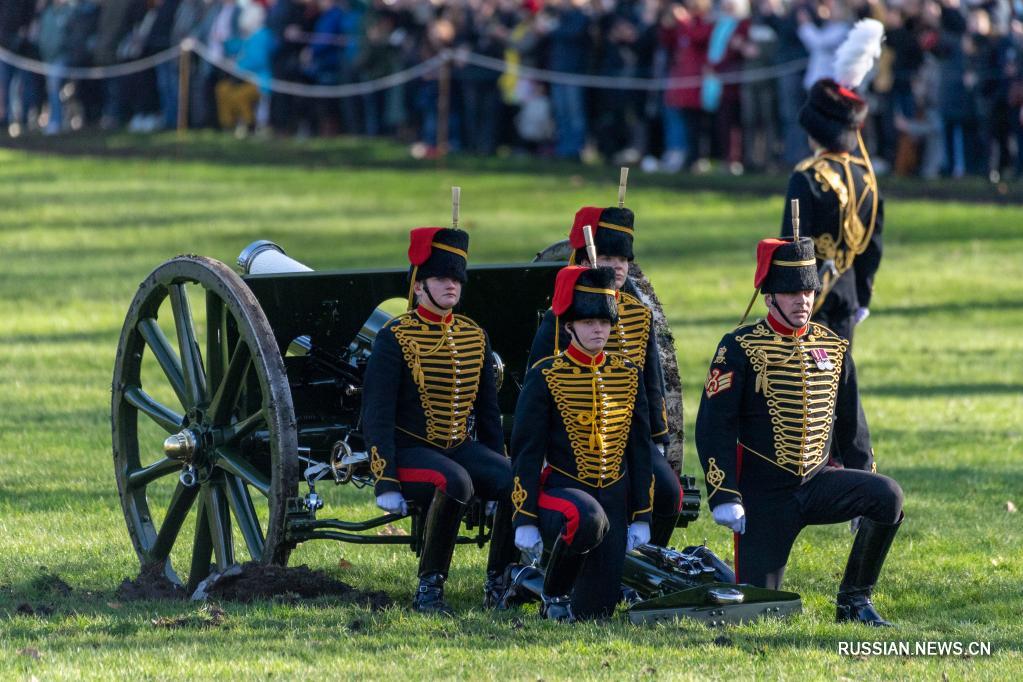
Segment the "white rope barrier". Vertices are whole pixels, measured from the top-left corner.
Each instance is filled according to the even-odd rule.
[[[313,98],[341,98],[365,95],[398,86],[421,77],[439,69],[442,63],[450,59],[446,53],[439,54],[413,67],[379,78],[364,82],[334,85],[312,85],[263,77],[239,67],[234,61],[215,57],[203,43],[195,42],[191,47],[198,56],[212,65],[240,79],[276,93]]]
[[[132,75],[180,57],[182,50],[190,51],[213,66],[235,77],[276,93],[312,98],[340,98],[360,96],[399,86],[437,71],[443,63],[467,64],[531,80],[555,84],[604,89],[652,91],[700,87],[705,77],[660,78],[614,77],[553,71],[509,63],[503,60],[462,50],[456,51],[446,50],[412,67],[370,81],[332,85],[315,85],[263,77],[240,67],[232,60],[215,56],[205,44],[187,38],[183,43],[142,59],[109,66],[95,67],[73,67],[50,64],[22,56],[0,47],[0,60],[20,69],[45,76],[53,76],[74,80],[94,80]],[[800,59],[773,66],[714,74],[724,84],[741,84],[770,80],[803,70],[809,60]]]
[[[16,68],[43,76],[52,76],[74,80],[96,80],[127,76],[150,69],[158,65],[178,58],[182,50],[181,46],[174,46],[155,54],[141,59],[108,66],[86,67],[72,67],[43,62],[22,56],[0,46],[0,60]]]
[[[455,52],[453,59],[485,68],[532,80],[556,84],[605,89],[662,91],[671,89],[700,87],[704,79],[703,75],[677,78],[656,78],[616,77],[560,72],[512,64],[500,59],[469,52]],[[800,59],[772,66],[713,74],[724,84],[741,84],[768,80],[803,70],[809,59]]]

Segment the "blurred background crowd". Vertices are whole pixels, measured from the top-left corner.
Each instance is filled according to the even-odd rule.
[[[873,17],[886,25],[885,49],[863,92],[872,109],[864,135],[878,171],[926,177],[977,175],[996,179],[1023,175],[1023,0],[364,0],[0,0],[0,48],[54,66],[45,77],[0,61],[0,134],[54,134],[86,127],[148,131],[177,127],[181,63],[173,58],[134,74],[110,79],[72,80],[60,68],[115,65],[155,56],[190,37],[204,44],[209,60],[192,56],[187,64],[187,121],[190,128],[212,127],[245,134],[389,136],[410,144],[415,155],[435,155],[440,129],[451,151],[485,155],[515,153],[639,165],[649,172],[784,170],[810,153],[796,118],[807,88],[817,79],[829,75],[833,53],[857,18]],[[446,50],[455,50],[446,78],[438,70],[399,86],[352,97],[311,98],[277,92],[276,81],[323,86],[367,82],[414,66]],[[671,78],[675,82],[659,90],[584,87],[503,73],[464,58],[467,53],[554,72],[600,77]],[[254,76],[255,83],[239,79],[214,65],[227,60]]]

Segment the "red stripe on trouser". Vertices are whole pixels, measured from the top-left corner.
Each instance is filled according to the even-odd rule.
[[[402,468],[398,468],[398,477],[401,482],[414,483],[428,483],[445,492],[447,487],[447,481],[445,476],[438,471],[430,469]]]
[[[678,505],[676,511],[680,513],[683,507],[684,489],[680,487],[680,491]]]
[[[571,545],[580,523],[580,514],[578,508],[572,503],[566,500],[541,492],[538,499],[538,504],[540,508],[551,510],[561,513],[565,519],[565,530],[562,536],[567,543]]]

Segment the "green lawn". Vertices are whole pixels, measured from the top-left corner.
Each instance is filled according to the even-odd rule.
[[[446,170],[419,164],[345,163],[345,151],[307,165],[297,144],[284,164],[262,154],[246,165],[244,144],[222,143],[224,162],[212,155],[105,158],[0,150],[0,657],[0,679],[247,677],[587,679],[680,678],[1011,678],[1023,675],[1023,546],[1020,514],[1007,511],[1008,502],[1023,506],[1023,257],[1023,207],[893,200],[887,205],[886,250],[870,318],[857,332],[856,359],[880,471],[898,478],[906,493],[906,524],[896,541],[877,592],[878,606],[900,629],[881,632],[834,624],[832,599],[851,540],[844,525],[804,531],[793,552],[785,587],[802,593],[805,613],[793,619],[715,631],[689,624],[634,628],[621,615],[609,623],[559,627],[539,622],[533,609],[494,616],[478,608],[485,552],[462,547],[456,555],[448,596],[463,617],[447,623],[408,611],[416,560],[406,549],[310,542],[294,552],[291,563],[321,568],[356,586],[389,591],[399,606],[379,613],[323,601],[306,604],[227,604],[220,627],[168,629],[153,625],[154,617],[196,614],[193,604],[115,601],[114,589],[139,570],[119,505],[110,452],[110,379],[120,327],[137,285],[156,265],[179,253],[198,253],[230,262],[253,239],[270,238],[316,269],[403,265],[409,227],[449,221],[450,185],[462,185],[463,224],[471,231],[473,262],[520,262],[565,233],[578,206],[613,202],[618,170],[569,177],[521,164],[501,173],[497,164],[456,163]],[[750,295],[755,241],[777,232],[782,197],[690,189],[634,175],[627,202],[638,214],[637,257],[657,289],[676,335],[686,397],[687,473],[698,473],[691,430],[706,369],[720,337],[736,323]],[[993,657],[846,657],[838,654],[839,641],[990,641]],[[703,512],[699,523],[674,535],[677,546],[707,542],[719,556],[730,556],[730,536]],[[337,516],[369,514],[369,493],[340,489],[327,492]],[[49,617],[15,615],[22,602],[55,606]],[[42,577],[56,573],[74,588],[69,597],[58,596]]]

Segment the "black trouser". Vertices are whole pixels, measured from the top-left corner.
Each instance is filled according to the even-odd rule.
[[[782,583],[785,567],[793,544],[800,531],[806,526],[838,523],[862,516],[881,524],[892,524],[898,521],[902,513],[903,493],[897,482],[888,477],[874,473],[826,466],[807,482],[795,489],[760,494],[743,489],[743,503],[747,520],[744,535],[734,534],[736,582],[779,590]]]
[[[426,509],[433,498],[435,489],[439,488],[459,502],[466,503],[475,495],[484,501],[504,502],[508,500],[512,486],[512,474],[509,459],[477,442],[468,440],[454,448],[444,451],[426,446],[396,449],[396,457],[399,479],[403,496]],[[506,560],[492,552],[489,559],[496,564],[487,569],[503,570]]]
[[[571,594],[571,608],[577,619],[609,618],[619,600],[627,536],[628,517],[627,500],[628,481],[624,478],[608,488],[591,488],[554,472],[546,480],[539,498],[539,523],[545,547],[552,548],[559,534],[578,553],[588,552]]]
[[[660,447],[656,447],[652,454],[652,467],[654,478],[654,488],[652,517],[654,517],[651,527],[652,532],[660,530],[654,526],[664,526],[673,530],[682,504],[682,490],[680,481],[678,476],[667,460],[661,453]],[[651,541],[656,545],[661,538],[652,535]],[[668,536],[662,544],[666,544],[671,535],[665,530]]]

